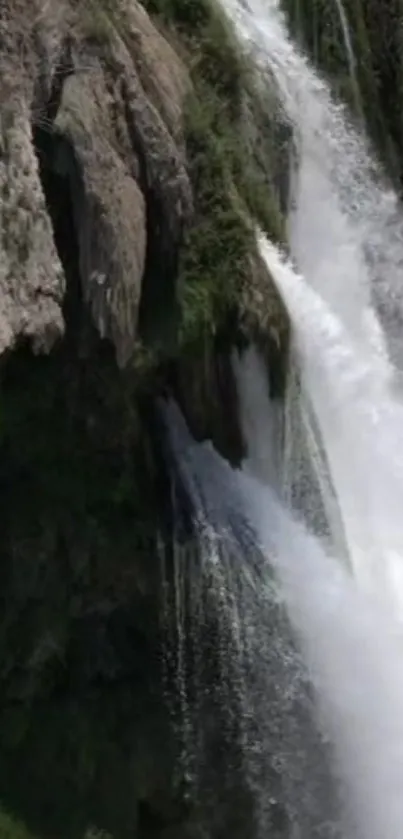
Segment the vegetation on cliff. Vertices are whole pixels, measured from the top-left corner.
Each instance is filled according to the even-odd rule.
[[[186,347],[210,341],[226,326],[229,317],[242,323],[244,291],[250,280],[252,254],[256,255],[253,222],[258,222],[276,241],[284,239],[284,180],[287,176],[289,133],[279,115],[275,99],[259,89],[255,70],[237,42],[233,30],[216,0],[170,0],[144,0],[143,4],[181,57],[190,75],[190,84],[184,104],[182,122],[186,160],[194,201],[194,214],[180,250],[180,261],[176,284],[179,298],[179,310],[176,314],[176,353],[182,354]],[[88,31],[103,40],[109,38],[112,24],[125,38],[125,22],[116,0],[104,0],[101,9],[95,8],[87,20]],[[269,317],[283,332],[285,328],[285,316],[280,303],[271,294]],[[153,342],[164,355],[168,346],[161,344],[163,331],[159,323]],[[172,332],[168,350],[173,351]]]
[[[35,837],[19,822],[3,811],[0,805],[0,836],[4,839],[35,839]]]
[[[377,0],[342,0],[342,7],[347,19],[354,56],[358,90],[350,73],[348,53],[338,3],[334,0],[282,0],[293,32],[317,63],[330,77],[333,89],[347,101],[356,117],[364,117],[371,136],[388,170],[398,184],[403,182],[403,167],[401,151],[403,140],[403,127],[401,101],[403,90],[403,55],[402,46],[403,0],[384,2]]]
[[[229,351],[235,340],[254,333],[277,347],[287,331],[284,313],[256,254],[251,215],[276,238],[282,237],[289,134],[276,115],[276,102],[258,89],[253,70],[213,0],[146,2],[154,24],[136,0],[49,1],[45,17],[31,0],[9,1],[2,24],[8,47],[0,52],[2,64],[0,141],[2,146],[2,222],[7,234],[0,241],[3,270],[0,280],[0,350],[6,349],[0,369],[0,495],[2,503],[2,561],[0,575],[3,609],[0,627],[0,798],[4,803],[0,831],[8,839],[126,839],[186,835],[188,813],[173,770],[176,745],[162,696],[160,651],[162,579],[160,563],[171,563],[171,491],[152,412],[156,395],[173,389],[197,437],[211,437],[226,456],[237,462],[242,453]],[[25,65],[22,73],[19,51],[23,40]]]
[[[216,333],[234,311],[240,312],[243,289],[250,279],[251,269],[250,257],[255,249],[252,219],[256,221],[276,240],[284,239],[281,199],[276,184],[276,174],[282,151],[276,121],[274,101],[269,128],[259,139],[266,149],[263,156],[256,147],[251,148],[246,121],[259,122],[268,106],[258,89],[254,70],[241,49],[227,20],[215,0],[185,3],[180,0],[164,3],[160,0],[146,0],[145,6],[162,21],[168,33],[174,29],[176,39],[180,41],[192,81],[184,112],[185,145],[194,197],[196,213],[182,252],[179,277],[182,317],[181,339],[193,344],[201,338],[207,339]],[[272,315],[282,321],[279,305]]]

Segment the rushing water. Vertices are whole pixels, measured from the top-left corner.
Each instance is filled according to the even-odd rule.
[[[195,522],[209,524],[210,536],[215,533],[215,550],[205,540],[201,558],[209,573],[221,609],[225,610],[238,640],[242,721],[245,727],[245,774],[253,777],[260,817],[255,835],[262,837],[343,837],[347,839],[399,839],[403,830],[403,800],[401,794],[403,779],[403,673],[400,666],[403,649],[402,633],[383,607],[367,596],[344,566],[327,554],[320,542],[293,518],[271,486],[269,472],[264,483],[253,478],[251,465],[242,473],[234,471],[209,447],[194,443],[172,405],[166,412],[173,448],[194,507]],[[292,642],[281,604],[283,599],[306,663],[306,672]],[[315,731],[315,717],[324,734],[331,737],[334,772],[329,771],[329,750]],[[263,422],[270,410],[262,400],[255,406]],[[307,674],[316,690],[317,704],[312,703],[306,683]],[[338,774],[342,779],[343,804],[339,801]],[[258,731],[251,737],[251,719]]]
[[[319,289],[333,310],[338,314],[356,342],[373,349],[374,361],[381,369],[385,352],[384,340],[371,308],[371,296],[375,297],[388,333],[387,337],[395,359],[401,367],[403,355],[399,338],[403,323],[403,290],[401,279],[403,264],[403,231],[401,214],[396,196],[374,163],[365,138],[358,134],[349,123],[346,110],[333,100],[327,85],[316,73],[289,37],[278,0],[221,0],[223,6],[235,24],[239,35],[260,69],[262,76],[268,75],[268,85],[274,76],[286,115],[293,125],[298,145],[298,165],[294,175],[292,210],[289,222],[289,239],[292,252],[299,269],[314,288]]]
[[[223,680],[224,694],[221,698],[230,714],[235,702],[239,721],[244,781],[253,794],[255,825],[249,824],[244,834],[264,839],[269,835],[276,839],[291,837],[301,839],[342,837],[338,783],[330,768],[329,748],[319,735],[315,721],[315,710],[306,669],[295,646],[280,591],[276,585],[256,534],[256,523],[251,517],[238,484],[239,478],[210,446],[196,444],[191,438],[174,405],[164,408],[170,432],[171,445],[180,468],[181,478],[192,501],[194,522],[200,545],[200,570],[193,569],[199,589],[207,587],[210,603],[216,605],[222,642],[226,638],[227,649],[223,648],[223,658],[228,660]],[[264,471],[266,482],[276,474],[276,469],[250,458],[244,476]],[[206,627],[201,614],[201,623],[194,622],[192,631],[201,639],[199,628],[205,635]],[[267,415],[263,392],[257,416]],[[198,727],[202,728],[204,718],[200,716]],[[200,767],[204,758],[195,756]],[[275,448],[275,441],[268,442]]]
[[[303,389],[310,397],[327,457],[343,520],[351,562],[359,580],[375,594],[386,597],[399,617],[403,617],[403,531],[400,512],[403,500],[403,406],[374,368],[371,357],[359,352],[341,323],[324,302],[290,266],[282,260],[278,250],[261,238],[261,251],[290,311],[301,365]]]
[[[403,719],[401,713],[403,698],[402,656],[403,638],[385,612],[364,596],[357,584],[340,564],[327,556],[319,544],[295,523],[270,492],[250,483],[246,487],[245,500],[267,553],[275,565],[286,601],[289,615],[297,631],[313,683],[316,687],[324,730],[331,734],[339,768],[346,782],[345,792],[353,809],[347,829],[366,839],[397,839],[403,832],[403,806],[401,791],[403,780]]]
[[[366,596],[358,579],[348,574],[346,567],[326,553],[320,543],[290,516],[271,489],[278,484],[266,473],[266,488],[242,476],[241,487],[245,503],[267,555],[276,568],[291,619],[297,631],[318,697],[324,730],[331,734],[340,771],[347,782],[345,792],[353,808],[348,827],[349,835],[398,838],[403,830],[403,808],[400,792],[403,781],[403,722],[401,711],[403,684],[401,664],[403,652],[403,637],[400,627],[390,616],[385,603]],[[241,402],[246,397],[242,377],[251,372],[261,384],[260,399],[254,403],[255,413],[259,413],[261,425],[270,429],[272,408],[257,366],[241,360],[238,367],[238,391]],[[302,285],[301,296],[306,297],[308,309],[312,292]],[[275,267],[277,281],[280,273],[272,252],[271,268]],[[293,269],[281,262],[281,271],[291,274]],[[284,292],[285,284],[280,279],[279,286]],[[303,282],[294,275],[295,283]],[[293,279],[292,290],[296,291]]]
[[[395,362],[402,362],[401,319],[401,271],[403,258],[402,219],[393,190],[387,188],[362,139],[347,122],[345,111],[333,101],[329,90],[290,40],[277,0],[223,1],[264,74],[266,68],[275,76],[284,108],[299,138],[299,157],[292,186],[293,198],[289,222],[289,242],[293,258],[304,279],[297,279],[291,268],[284,265],[273,247],[261,238],[261,250],[291,313],[296,343],[295,362],[301,386],[299,399],[294,400],[300,439],[302,428],[311,462],[311,479],[315,474],[327,521],[340,552],[346,551],[363,584],[388,596],[403,616],[402,534],[399,525],[399,512],[403,491],[402,404],[389,388],[397,375],[389,360],[384,334],[375,311],[374,299],[381,313]]]
[[[240,418],[249,451],[241,472],[232,470],[209,445],[195,444],[173,404],[163,408],[172,452],[191,506],[200,557],[191,567],[191,599],[199,628],[205,619],[199,593],[202,586],[216,615],[224,689],[221,699],[230,709],[234,693],[243,773],[255,804],[256,822],[243,831],[260,839],[313,839],[399,839],[403,834],[403,536],[403,407],[396,384],[403,365],[402,219],[396,196],[374,162],[365,140],[350,126],[347,114],[290,39],[277,0],[221,0],[268,84],[276,83],[286,117],[292,123],[298,146],[298,163],[293,172],[289,235],[291,263],[262,235],[257,235],[260,251],[288,309],[292,325],[292,358],[284,403],[270,399],[268,377],[263,361],[251,350],[232,359],[238,388]]]

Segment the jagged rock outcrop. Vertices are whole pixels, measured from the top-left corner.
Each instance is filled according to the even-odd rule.
[[[18,337],[32,337],[35,346],[47,348],[63,330],[61,307],[66,282],[53,239],[51,220],[40,181],[41,165],[69,181],[79,257],[79,269],[84,301],[89,304],[98,333],[114,342],[119,365],[127,364],[133,354],[137,337],[141,292],[158,264],[160,284],[170,283],[177,268],[177,254],[192,207],[191,189],[185,165],[181,117],[183,101],[189,82],[184,66],[138,2],[113,2],[113,14],[93,1],[76,5],[63,0],[47,3],[3,4],[3,28],[7,30],[8,50],[2,66],[2,214],[3,275],[0,284],[2,349],[13,344]],[[24,39],[24,57],[19,52]]]
[[[1,193],[0,216],[1,231],[0,252],[0,353],[13,346],[19,336],[32,339],[33,348],[48,350],[56,338],[63,334],[63,322],[61,306],[65,288],[63,269],[54,243],[52,227],[46,207],[32,140],[29,105],[16,90],[10,95],[2,78],[0,130],[1,157],[0,166],[0,189]]]

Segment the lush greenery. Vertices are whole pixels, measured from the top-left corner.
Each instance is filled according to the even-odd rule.
[[[177,351],[182,354],[184,344],[198,345],[200,341],[208,341],[222,329],[232,312],[239,307],[242,289],[250,276],[251,256],[255,249],[252,218],[276,240],[283,240],[284,234],[279,185],[279,169],[288,169],[288,161],[282,153],[289,138],[282,129],[274,98],[258,89],[256,74],[236,39],[232,28],[216,0],[142,0],[143,4],[182,56],[190,74],[192,86],[185,108],[184,129],[188,164],[195,200],[195,217],[182,248],[178,285],[180,310]],[[111,37],[111,25],[125,38],[125,26],[117,0],[89,0],[84,22],[88,32],[102,43]]]
[[[184,128],[189,169],[194,192],[196,209],[194,224],[188,234],[182,254],[179,282],[182,314],[181,341],[197,343],[199,339],[212,337],[239,305],[242,288],[250,276],[250,258],[254,248],[253,217],[276,241],[283,237],[283,224],[278,193],[274,185],[274,170],[278,163],[272,140],[274,132],[274,112],[271,123],[265,125],[267,135],[264,139],[266,154],[262,157],[257,153],[258,141],[252,149],[248,135],[248,121],[271,106],[267,100],[264,104],[256,87],[254,72],[235,39],[234,33],[215,0],[145,0],[144,5],[162,21],[167,31],[174,28],[176,39],[179,34],[187,65],[190,69],[193,87],[187,103]]]
[[[364,117],[374,141],[387,167],[396,180],[402,180],[403,162],[401,151],[403,140],[403,125],[401,103],[403,91],[403,53],[402,49],[403,13],[403,0],[343,0],[343,6],[348,22],[356,63],[357,87],[349,71],[348,56],[337,2],[328,0],[282,0],[293,30],[317,62],[330,76],[336,91],[346,99],[358,117]]]
[[[0,805],[0,833],[1,839],[35,839],[35,837],[25,828],[23,824],[13,818],[3,810],[2,810]]]

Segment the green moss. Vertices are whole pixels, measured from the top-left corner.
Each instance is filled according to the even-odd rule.
[[[119,19],[115,0],[87,0],[80,10],[80,24],[84,34],[102,45],[109,42],[113,30],[113,26]]]
[[[231,158],[227,156],[226,137],[214,123],[217,115],[213,104],[193,96],[189,102],[186,114],[186,136],[192,182],[196,199],[196,215],[193,227],[188,234],[182,254],[179,284],[183,316],[182,329],[182,338],[197,340],[202,335],[214,334],[218,325],[235,303],[244,275],[245,260],[252,243],[251,233],[234,202],[230,197],[232,185]]]
[[[275,240],[282,239],[283,231],[278,199],[273,190],[263,179],[256,163],[249,153],[241,128],[220,106],[220,101],[204,84],[205,93],[193,94],[189,100],[186,112],[185,132],[191,179],[195,196],[196,214],[193,227],[188,234],[182,254],[179,281],[183,316],[181,339],[196,340],[201,335],[214,335],[238,306],[243,286],[247,282],[250,271],[250,257],[255,247],[254,233],[250,218],[254,218]]]
[[[212,5],[211,0],[143,0],[143,4],[150,14],[159,15],[168,25],[172,25],[176,28],[192,36],[200,32],[210,21],[212,12]]]
[[[278,173],[280,169],[288,169],[288,162],[278,154],[279,140],[276,128],[276,106],[258,90],[255,71],[242,51],[232,27],[216,0],[142,0],[145,9],[153,16],[166,37],[172,37],[175,49],[180,51],[191,76],[192,88],[185,107],[184,132],[189,173],[193,189],[195,213],[192,229],[187,231],[181,253],[178,285],[179,291],[179,312],[175,309],[172,332],[168,339],[160,338],[168,318],[165,311],[158,327],[158,342],[153,337],[154,357],[180,353],[185,345],[216,335],[239,304],[242,289],[250,271],[250,257],[255,248],[252,218],[275,240],[284,239],[284,220],[280,204]],[[87,11],[88,33],[102,41],[110,37],[112,25],[125,39],[125,29],[116,0],[90,0]],[[250,142],[251,128],[257,136]]]
[[[214,0],[144,0],[145,9],[158,17],[168,31],[174,29],[176,38],[180,37],[186,62],[190,70],[193,87],[185,108],[184,127],[187,157],[195,204],[194,224],[186,236],[181,256],[179,279],[180,306],[182,314],[179,332],[179,346],[190,343],[197,345],[201,338],[208,339],[216,335],[239,305],[243,284],[248,281],[251,253],[255,247],[252,218],[276,240],[283,239],[284,229],[278,194],[271,169],[275,154],[259,160],[248,140],[249,120],[255,116],[251,103],[258,109],[259,96],[256,88],[254,71],[237,41],[232,27]]]
[[[1,839],[35,839],[32,833],[28,831],[22,823],[5,812],[0,805],[0,835]]]
[[[348,55],[337,5],[323,0],[281,0],[293,32],[312,56],[317,64],[330,78],[335,93],[347,102],[357,117],[365,119],[370,135],[390,172],[397,178],[402,179],[403,164],[400,151],[403,140],[403,125],[401,103],[403,88],[402,32],[403,18],[403,0],[393,0],[389,3],[381,3],[376,0],[342,0],[348,21],[350,35],[356,61],[356,74],[358,90],[349,68]]]

